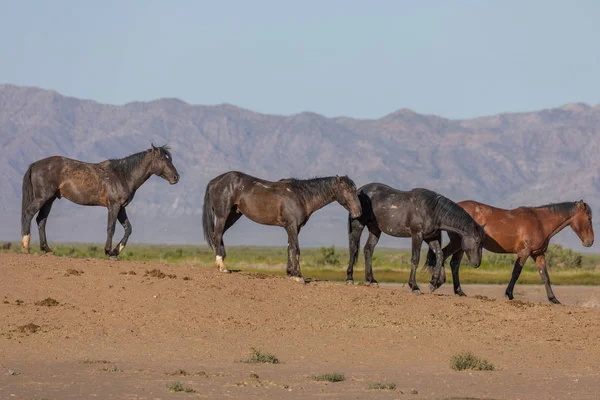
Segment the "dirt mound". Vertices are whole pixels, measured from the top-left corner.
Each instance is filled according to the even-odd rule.
[[[334,398],[396,398],[406,394],[413,398],[594,398],[600,389],[600,310],[596,308],[549,304],[530,301],[509,302],[464,285],[471,298],[436,294],[413,295],[407,288],[370,287],[319,281],[304,285],[271,275],[238,273],[224,274],[211,267],[159,263],[77,259],[1,253],[0,314],[0,398],[10,398],[11,394],[24,398],[68,398],[76,392],[79,397],[154,399],[180,398],[189,395],[169,391],[169,386],[177,382],[196,391],[188,396],[219,398],[306,398],[318,395]],[[453,371],[450,364],[451,356],[468,351],[494,364],[494,371]],[[276,357],[279,363],[243,362],[254,350]],[[35,302],[45,299],[59,299],[61,307],[39,307]],[[343,374],[343,381],[317,381],[312,377]],[[599,289],[590,286],[582,298],[589,299]],[[78,271],[76,279],[64,270]],[[18,372],[9,376],[4,372],[9,369]]]

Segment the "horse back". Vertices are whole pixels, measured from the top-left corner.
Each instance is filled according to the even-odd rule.
[[[78,204],[85,205],[107,205],[106,182],[114,183],[109,170],[102,163],[94,164],[59,156],[52,156],[32,163],[32,183],[34,183],[34,191],[41,197],[47,197],[52,194],[59,198],[64,197]]]

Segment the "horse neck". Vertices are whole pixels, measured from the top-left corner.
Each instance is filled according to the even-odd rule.
[[[542,224],[542,230],[548,241],[551,238],[567,226],[569,225],[573,216],[573,213],[563,212],[554,212],[550,209],[542,209],[538,213],[542,214],[539,220],[548,221]]]
[[[151,172],[152,156],[150,152],[149,154],[145,156],[143,160],[130,172],[130,176],[128,180],[128,184],[131,191],[134,192],[153,175],[152,170]]]
[[[459,236],[463,236],[467,235],[467,232],[471,232],[475,230],[474,228],[472,229],[462,229],[455,226],[444,223],[441,223],[441,229],[446,231],[455,233],[461,235]]]
[[[310,215],[314,212],[333,202],[336,198],[334,189],[330,187],[330,191],[325,193],[321,193],[314,195],[304,196],[305,209],[308,215]]]

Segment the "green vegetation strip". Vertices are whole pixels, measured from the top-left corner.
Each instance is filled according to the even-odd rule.
[[[547,254],[552,285],[600,285],[600,254],[581,254],[557,245],[551,245]],[[214,267],[214,252],[205,246],[149,245],[129,245],[120,256],[120,260],[141,261],[152,261],[190,264],[201,267]],[[228,246],[226,264],[229,269],[285,276],[285,265],[287,261],[287,249],[283,247],[262,247]],[[348,258],[347,249],[327,248],[302,248],[301,259],[301,266],[304,277],[316,280],[345,281]],[[515,255],[495,254],[484,251],[483,262],[477,270],[469,266],[467,258],[463,258],[463,265],[460,270],[461,284],[506,284],[510,278],[515,259]],[[373,258],[374,277],[380,282],[397,283],[406,283],[410,272],[410,251],[402,249],[377,248]],[[93,244],[57,244],[53,246],[55,256],[64,256],[76,258],[91,258],[106,259],[102,245]],[[529,259],[518,282],[520,284],[539,284],[541,281],[534,263]],[[358,283],[364,281],[364,259],[361,251],[358,262],[354,270],[354,281]],[[424,283],[430,281],[430,275],[420,270],[426,259],[426,252],[423,250],[417,278],[419,282]],[[452,283],[449,259],[446,263],[446,273],[447,283]],[[19,252],[18,245],[1,252]],[[32,243],[32,252],[39,252],[37,244]]]

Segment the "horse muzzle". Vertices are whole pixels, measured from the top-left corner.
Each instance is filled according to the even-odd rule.
[[[591,247],[593,245],[594,241],[593,239],[587,239],[582,243],[584,247]]]
[[[169,179],[170,184],[174,185],[175,184],[179,182],[180,178],[179,174],[175,173],[171,179]]]

